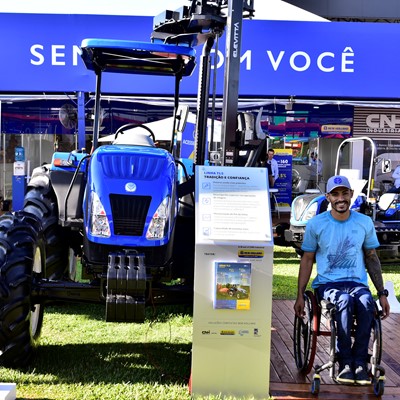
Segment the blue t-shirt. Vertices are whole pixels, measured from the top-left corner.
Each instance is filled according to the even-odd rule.
[[[308,221],[305,232],[304,239],[302,246],[303,251],[316,253],[317,275],[311,286],[315,288],[322,284],[341,281],[353,281],[368,286],[368,279],[365,267],[364,254],[363,249],[370,249],[377,248],[379,244],[373,223],[370,217],[354,211],[351,211],[349,218],[345,221],[339,221],[333,218],[329,210],[314,217]]]

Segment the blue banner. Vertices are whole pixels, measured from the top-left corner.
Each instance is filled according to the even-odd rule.
[[[274,157],[278,164],[279,174],[279,178],[275,182],[274,188],[278,189],[276,196],[280,211],[290,211],[290,207],[292,200],[292,149],[274,149],[275,153]]]
[[[397,98],[400,91],[400,81],[398,77],[399,53],[396,49],[400,36],[400,24],[369,23],[268,21],[260,20],[243,20],[242,57],[239,92],[241,96],[288,96],[374,98]],[[3,54],[0,70],[0,92],[52,92],[93,91],[95,86],[94,74],[86,70],[79,56],[79,45],[84,38],[102,38],[149,41],[153,22],[152,17],[134,16],[20,14],[2,13],[0,17],[0,43]],[[163,78],[140,76],[128,76],[120,74],[105,74],[103,89],[107,93],[162,95],[173,93],[174,81]],[[192,77],[184,79],[181,91],[183,95],[196,95],[198,86],[198,68]],[[218,54],[219,82],[217,92],[222,95],[225,39],[224,33],[219,49],[223,51]],[[197,50],[199,56],[202,50],[199,46]]]

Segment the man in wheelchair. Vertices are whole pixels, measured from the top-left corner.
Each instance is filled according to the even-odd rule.
[[[374,300],[368,286],[368,273],[376,289],[382,309],[382,318],[386,318],[391,313],[387,297],[388,293],[384,288],[380,262],[375,251],[379,244],[372,220],[368,216],[350,210],[350,203],[353,192],[347,177],[337,175],[330,178],[327,183],[326,197],[332,209],[312,218],[307,225],[302,246],[304,253],[301,259],[298,280],[298,293],[294,308],[297,317],[303,318],[305,305],[304,294],[312,272],[314,260],[317,266],[317,274],[311,285],[319,299],[324,299],[334,304],[336,309],[334,315],[337,327],[336,344],[337,358],[339,365],[339,372],[335,379],[340,383],[365,385],[372,383],[367,369],[368,359],[368,347],[375,310]],[[354,339],[352,341],[353,316],[356,320]]]

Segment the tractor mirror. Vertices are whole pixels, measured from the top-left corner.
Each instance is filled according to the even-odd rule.
[[[392,169],[391,164],[391,160],[389,159],[383,159],[382,162],[382,173],[387,173],[391,172]]]

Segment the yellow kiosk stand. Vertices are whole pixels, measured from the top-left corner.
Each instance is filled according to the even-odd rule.
[[[192,397],[212,395],[235,396],[252,396],[258,399],[268,399],[269,389],[272,288],[273,246],[272,229],[266,168],[219,167],[196,166],[196,235],[192,357],[191,386]]]

